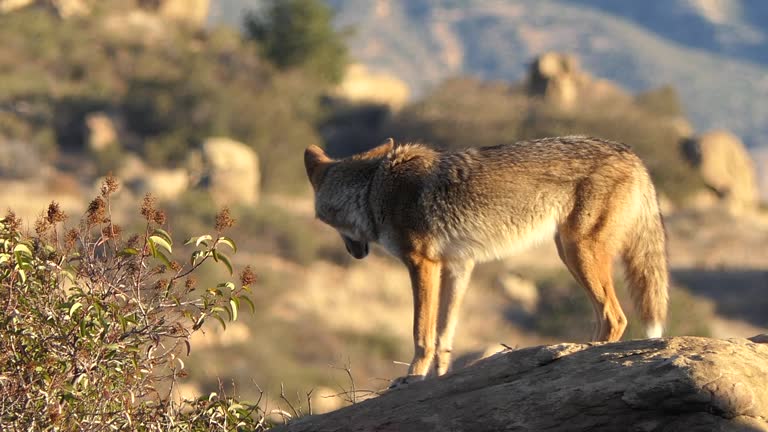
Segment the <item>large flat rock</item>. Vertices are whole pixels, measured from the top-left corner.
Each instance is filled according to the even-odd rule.
[[[279,430],[293,431],[518,431],[768,431],[768,335],[751,338],[722,340],[696,337],[678,337],[613,343],[552,345],[503,352],[448,375],[392,390],[378,397],[324,415],[301,418]]]

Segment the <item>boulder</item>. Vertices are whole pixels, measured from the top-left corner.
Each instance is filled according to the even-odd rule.
[[[91,9],[87,0],[0,0],[0,13],[5,13],[33,5],[44,6],[52,9],[62,18],[67,18],[77,16],[86,15],[90,13]]]
[[[91,8],[86,0],[49,0],[51,5],[61,18],[67,18],[86,15],[90,14]]]
[[[143,160],[139,156],[134,153],[126,152],[123,156],[120,166],[114,174],[122,182],[140,182],[148,173],[149,169]]]
[[[217,205],[240,204],[252,205],[257,203],[259,197],[260,177],[259,159],[255,151],[247,145],[225,137],[214,137],[206,139],[202,146],[202,169],[201,184],[208,189]]]
[[[211,0],[139,0],[138,3],[143,8],[157,13],[163,17],[194,26],[201,27],[205,24],[208,16]]]
[[[353,102],[378,104],[386,106],[395,112],[403,107],[408,101],[410,94],[408,85],[397,77],[384,73],[372,72],[363,64],[352,64],[347,67],[343,80],[336,89],[336,96]]]
[[[115,122],[111,116],[103,112],[94,112],[86,115],[85,119],[86,137],[86,145],[89,150],[98,152],[105,150],[111,146],[119,144],[119,139],[118,130]]]
[[[7,13],[31,5],[37,1],[35,0],[0,0],[0,13]]]
[[[529,81],[530,91],[534,94],[543,96],[548,102],[565,109],[569,109],[575,106],[578,95],[578,89],[581,72],[577,58],[572,55],[553,52],[549,52],[535,59],[531,66]]]
[[[622,104],[631,102],[631,96],[615,84],[607,80],[597,79],[582,69],[577,57],[571,54],[556,52],[547,52],[534,60],[530,67],[528,81],[528,90],[530,94],[543,97],[546,102],[564,110],[571,110],[576,108],[584,101],[594,102],[608,101],[612,104]]]
[[[683,150],[686,157],[699,171],[706,185],[732,210],[736,212],[754,209],[757,205],[759,198],[755,165],[741,140],[730,132],[722,130],[715,130],[686,141],[683,145]]]
[[[166,21],[158,14],[141,9],[130,10],[107,14],[99,23],[103,30],[109,34],[111,38],[124,42],[139,43],[145,45],[153,45],[167,40],[172,32]]]
[[[594,431],[768,431],[768,336],[724,340],[695,337],[680,337],[640,340],[613,343],[563,344],[504,351],[440,378],[429,379],[385,392],[379,396],[327,414],[302,418],[280,427],[275,431],[442,431]]]
[[[185,168],[177,168],[175,169],[163,169],[147,170],[143,176],[134,179],[133,188],[140,196],[149,193],[161,200],[174,200],[189,189],[189,175]]]

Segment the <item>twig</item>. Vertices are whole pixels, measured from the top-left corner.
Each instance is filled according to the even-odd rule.
[[[285,401],[291,409],[296,417],[300,416],[298,411],[285,395],[284,390],[284,385],[281,381],[281,393],[280,395],[281,399]]]

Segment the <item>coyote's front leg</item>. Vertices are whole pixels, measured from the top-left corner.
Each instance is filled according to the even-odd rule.
[[[411,278],[414,304],[413,336],[414,340],[414,356],[407,375],[394,380],[390,388],[416,381],[423,380],[431,367],[435,353],[437,318],[439,295],[441,264],[436,261],[430,260],[419,255],[409,255],[405,260]]]
[[[461,305],[474,265],[472,260],[445,262],[441,270],[441,281],[438,319],[437,323],[436,372],[438,376],[444,375],[450,367],[454,336],[459,317]]]

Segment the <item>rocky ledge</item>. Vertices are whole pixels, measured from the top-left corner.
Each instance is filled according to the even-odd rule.
[[[392,390],[378,397],[327,414],[300,418],[279,430],[292,431],[531,431],[768,431],[768,335],[760,335],[749,339],[722,340],[697,337],[679,337],[611,343],[563,344],[505,351],[444,376]]]

